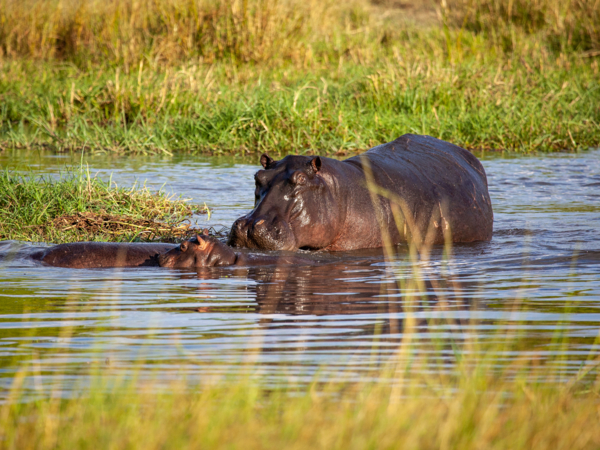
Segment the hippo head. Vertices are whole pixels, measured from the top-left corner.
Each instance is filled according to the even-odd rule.
[[[255,205],[253,211],[235,221],[231,229],[229,244],[233,246],[270,250],[318,249],[327,247],[336,236],[337,220],[337,203],[330,188],[331,178],[320,157],[296,156],[287,156],[278,162],[264,153],[259,161],[265,170],[259,170],[255,175]]]
[[[176,247],[161,255],[159,255],[158,260],[160,267],[175,268],[190,268],[220,266],[229,266],[235,263],[237,256],[232,249],[215,238],[204,235],[196,235],[195,237],[181,243],[179,247]]]

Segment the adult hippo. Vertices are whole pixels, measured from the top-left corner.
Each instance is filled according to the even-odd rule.
[[[17,253],[17,257],[30,259],[50,266],[68,268],[87,268],[151,267],[184,268],[190,269],[204,267],[223,266],[247,266],[282,265],[307,265],[314,264],[314,261],[293,256],[277,255],[246,254],[237,252],[217,239],[206,234],[199,234],[179,245],[166,243],[121,243],[81,242],[61,244],[45,248],[24,249],[24,253]]]
[[[491,240],[493,227],[493,213],[484,169],[479,160],[468,151],[450,143],[428,136],[406,134],[392,142],[375,147],[362,154],[342,161],[318,156],[288,156],[277,162],[264,153],[260,158],[263,169],[256,173],[255,207],[251,212],[235,221],[231,230],[229,244],[233,246],[274,250],[319,249],[335,251],[382,247],[388,243],[414,242],[418,245],[440,244],[450,239],[453,243]]]

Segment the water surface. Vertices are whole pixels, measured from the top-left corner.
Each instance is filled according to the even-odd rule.
[[[430,352],[436,338],[448,343],[444,358],[431,370],[451,371],[455,344],[474,337],[483,342],[504,340],[507,332],[522,334],[521,344],[495,359],[497,364],[521,357],[544,359],[559,353],[564,358],[559,370],[566,375],[576,372],[593,349],[600,323],[600,150],[586,153],[514,157],[489,156],[484,158],[495,215],[494,234],[492,242],[454,246],[449,259],[442,248],[434,248],[430,256],[413,264],[406,246],[399,246],[392,257],[384,258],[380,250],[315,255],[317,266],[206,269],[200,272],[146,268],[81,270],[41,267],[21,260],[0,264],[0,386],[8,386],[17,369],[29,365],[39,374],[25,382],[31,392],[58,388],[66,390],[86,381],[92,367],[110,367],[114,373],[149,377],[197,379],[246,370],[239,362],[252,362],[266,383],[287,377],[309,382],[317,370],[320,376],[333,379],[359,378],[397,353],[408,332],[416,354]],[[209,222],[205,215],[193,218],[201,226],[228,226],[253,205],[253,174],[258,168],[252,161],[180,155],[171,157],[120,157],[103,155],[83,157],[91,172],[126,187],[137,181],[155,189],[164,188],[213,209]],[[80,156],[17,152],[0,154],[0,166],[54,175],[69,165],[80,165]],[[20,243],[0,242],[0,252],[14,251]],[[416,318],[414,328],[406,329],[406,317]]]

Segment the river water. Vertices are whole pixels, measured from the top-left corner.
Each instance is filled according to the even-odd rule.
[[[442,248],[434,248],[428,257],[412,258],[407,247],[401,246],[385,258],[380,250],[314,255],[320,265],[310,266],[211,269],[200,272],[154,268],[108,269],[69,269],[40,267],[26,261],[0,262],[0,394],[4,397],[15,373],[26,366],[37,375],[25,379],[25,388],[33,393],[55,389],[67,390],[86,384],[93,366],[126,376],[197,379],[242,372],[250,366],[267,382],[285,378],[308,382],[317,376],[329,379],[360,379],[410,344],[412,356],[431,352],[433,342],[442,342],[441,359],[428,370],[451,371],[457,345],[469,340],[499,342],[511,335],[519,335],[519,345],[501,351],[493,361],[497,365],[521,358],[543,360],[561,358],[558,372],[567,376],[579,370],[583,362],[598,353],[594,346],[600,327],[600,149],[583,153],[534,156],[483,155],[495,214],[494,234],[492,242],[455,246],[449,254]],[[211,207],[212,216],[194,216],[200,226],[228,226],[253,205],[253,173],[259,168],[251,160],[183,155],[126,157],[96,155],[82,158],[92,172],[126,187],[137,181],[155,189],[162,188]],[[82,157],[22,151],[0,153],[1,168],[55,175],[67,166],[79,166]],[[3,241],[0,252],[12,252],[22,244]]]

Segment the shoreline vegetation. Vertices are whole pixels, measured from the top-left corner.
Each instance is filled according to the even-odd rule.
[[[44,147],[59,151],[154,153],[183,151],[215,154],[290,153],[346,154],[364,150],[409,132],[434,136],[474,150],[548,151],[584,149],[600,145],[600,13],[594,0],[576,0],[566,3],[555,0],[450,0],[426,4],[425,14],[409,2],[355,0],[348,2],[279,0],[237,0],[232,2],[200,0],[136,1],[0,0],[0,149]]]
[[[0,240],[12,240],[59,243],[86,241],[108,241],[116,242],[147,241],[178,242],[189,237],[194,231],[189,220],[193,213],[207,213],[208,211],[183,199],[170,197],[162,191],[152,192],[144,186],[133,186],[128,189],[116,186],[111,180],[106,182],[97,177],[92,177],[88,171],[81,169],[64,173],[57,179],[46,177],[36,177],[31,174],[20,175],[11,173],[7,170],[0,173]]]
[[[332,381],[295,371],[287,377],[274,378],[252,363],[257,351],[250,349],[241,354],[242,362],[228,375],[218,361],[213,368],[216,375],[190,376],[188,365],[199,364],[191,358],[161,379],[162,365],[156,364],[156,356],[141,349],[138,366],[127,364],[127,373],[118,357],[102,352],[89,364],[74,365],[64,379],[45,371],[43,360],[36,354],[16,372],[0,406],[0,447],[7,449],[109,448],[114,449],[208,448],[255,449],[398,449],[444,448],[449,449],[596,449],[600,445],[597,358],[597,339],[576,364],[567,352],[551,351],[544,345],[513,359],[510,355],[522,346],[523,328],[499,325],[495,335],[479,341],[471,334],[432,337],[430,352],[414,352],[413,341],[420,327],[409,309],[405,318],[404,341],[389,363],[373,364],[344,379]],[[559,323],[552,347],[568,348],[568,322]],[[70,339],[72,330],[64,329],[60,336],[62,340]],[[83,380],[80,387],[72,385],[75,374]],[[81,302],[81,309],[92,308]],[[210,367],[211,361],[200,361]]]

